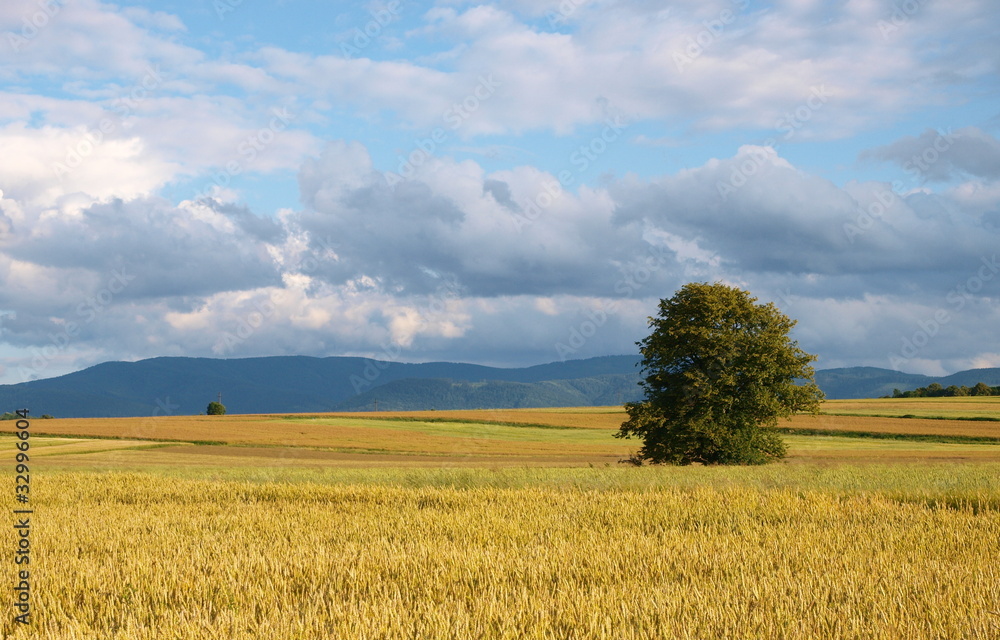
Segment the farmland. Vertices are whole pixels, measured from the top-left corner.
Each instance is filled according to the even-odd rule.
[[[79,456],[85,443],[61,449],[68,455],[53,456],[48,463],[67,467],[142,468],[147,464],[192,466],[313,464],[318,465],[488,466],[616,464],[639,447],[638,441],[612,438],[625,416],[621,407],[590,407],[584,408],[336,414],[193,416],[35,421],[35,430],[46,435],[159,442],[161,449],[121,447]],[[971,402],[949,403],[935,398],[922,418],[881,417],[898,409],[891,403],[911,401],[830,401],[819,416],[802,415],[780,425],[792,431],[786,438],[790,448],[789,463],[809,463],[823,460],[865,462],[885,460],[1000,460],[1000,421],[956,419],[971,416],[1000,418],[1000,397]],[[837,436],[864,435],[879,436],[848,439]]]
[[[783,463],[759,467],[633,467],[616,464],[638,444],[610,437],[623,415],[620,408],[371,414],[331,414],[32,421],[34,624],[26,630],[4,616],[0,628],[4,638],[80,638],[649,638],[992,638],[1000,632],[1000,573],[992,559],[1000,533],[1000,443],[963,441],[962,437],[1000,437],[1000,422],[957,420],[980,407],[955,404],[930,409],[920,418],[827,415],[795,418],[796,429],[811,421],[820,435],[787,435],[791,457]],[[0,448],[12,458],[14,437],[0,434]],[[878,415],[882,401],[871,401],[855,411]],[[828,402],[823,411],[847,414],[853,409]],[[843,437],[844,433],[881,432],[881,437]],[[7,549],[14,544],[12,528],[5,526]]]

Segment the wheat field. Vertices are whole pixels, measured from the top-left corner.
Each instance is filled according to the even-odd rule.
[[[13,610],[0,620],[0,638],[62,640],[417,638],[593,638],[908,639],[1000,638],[1000,444],[790,435],[788,462],[752,468],[630,467],[615,464],[630,443],[611,438],[620,407],[496,412],[428,412],[417,414],[187,417],[32,421],[32,625],[15,625]],[[835,430],[859,422],[863,429],[992,428],[996,423],[820,415]],[[3,433],[0,442],[9,469],[14,469],[15,438]],[[15,549],[16,530],[7,526],[0,544]]]
[[[34,558],[35,621],[31,629],[15,629],[8,615],[2,626],[3,637],[48,639],[329,638],[865,638],[996,638],[1000,632],[1000,576],[995,559],[1000,531],[1000,468],[970,465],[913,473],[893,468],[814,471],[679,469],[476,470],[355,472],[319,478],[289,471],[284,474],[221,479],[116,473],[54,473],[39,480],[34,497],[37,521]]]

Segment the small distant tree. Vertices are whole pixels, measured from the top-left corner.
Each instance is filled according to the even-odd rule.
[[[215,401],[213,401],[208,404],[207,411],[207,415],[226,415],[226,407],[220,403]]]
[[[763,464],[785,456],[785,445],[774,427],[779,419],[801,411],[817,412],[823,394],[813,381],[814,372],[810,364],[816,357],[802,351],[787,335],[796,323],[780,312],[773,303],[759,304],[748,292],[722,284],[688,283],[671,298],[660,301],[658,317],[648,319],[653,333],[638,343],[643,357],[645,401],[625,404],[629,417],[615,437],[641,437],[645,443],[631,462],[685,464]]]

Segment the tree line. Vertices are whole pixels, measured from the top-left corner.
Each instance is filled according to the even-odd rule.
[[[904,391],[894,389],[892,396],[883,396],[887,398],[947,397],[978,396],[1000,396],[1000,386],[992,387],[983,382],[979,382],[972,387],[952,385],[944,387],[938,383],[932,383],[926,387],[920,387],[914,390]]]

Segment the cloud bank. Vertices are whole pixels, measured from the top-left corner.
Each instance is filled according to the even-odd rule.
[[[922,3],[911,13],[874,3],[750,2],[675,3],[667,10],[642,2],[439,4],[405,6],[350,56],[336,43],[301,48],[226,31],[251,13],[174,15],[86,0],[60,5],[17,0],[0,7],[0,74],[6,88],[0,94],[0,379],[7,383],[54,375],[106,360],[172,355],[232,357],[280,354],[357,355],[412,361],[455,360],[514,365],[634,351],[658,302],[688,281],[722,281],[743,286],[799,320],[796,337],[824,366],[870,365],[933,373],[1000,364],[995,328],[1000,317],[1000,146],[990,100],[996,96],[995,13],[986,2]],[[336,18],[347,39],[374,18],[364,12]],[[299,19],[291,9],[252,21]],[[207,46],[207,33],[221,34],[223,46]]]

